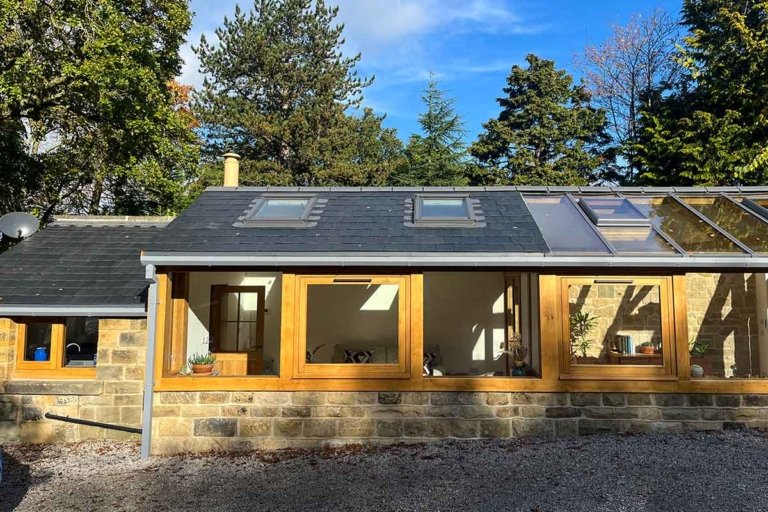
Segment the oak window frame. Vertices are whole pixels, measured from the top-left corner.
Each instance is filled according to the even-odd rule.
[[[236,285],[227,285],[213,284],[211,288],[211,300],[209,326],[210,352],[223,353],[242,353],[250,350],[223,350],[220,345],[221,329],[223,323],[237,323],[237,339],[235,343],[239,343],[240,324],[247,323],[256,323],[257,330],[256,335],[256,346],[263,351],[265,328],[264,324],[266,293],[266,286]],[[243,293],[257,293],[257,316],[256,321],[240,320],[241,311],[239,307],[241,298],[239,296]],[[222,299],[226,293],[238,293],[238,313],[236,321],[222,320],[221,316],[223,304]]]
[[[16,345],[16,359],[13,377],[17,379],[21,378],[36,379],[77,379],[88,380],[96,378],[96,366],[90,367],[65,367],[66,348],[66,317],[30,317],[17,320]],[[30,361],[25,359],[27,344],[28,326],[33,323],[51,323],[51,337],[49,357],[47,361]]]

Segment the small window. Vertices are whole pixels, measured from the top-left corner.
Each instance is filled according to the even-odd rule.
[[[35,318],[18,324],[18,355],[15,375],[18,377],[39,378],[95,378],[95,370],[97,362],[97,350],[99,335],[99,318],[71,317],[64,319],[51,319]]]
[[[651,226],[650,219],[644,215],[626,199],[621,197],[583,197],[579,199],[579,204],[582,208],[596,225],[601,227],[606,226]]]
[[[328,199],[317,199],[315,195],[309,194],[265,194],[255,199],[241,217],[237,219],[233,226],[238,227],[311,227],[315,225]]]
[[[300,220],[306,217],[308,207],[310,203],[310,198],[265,198],[263,202],[254,210],[253,218],[260,219]]]
[[[418,225],[441,226],[476,226],[478,218],[475,214],[473,201],[467,196],[445,195],[447,196],[418,196],[415,198],[413,216],[414,224]]]

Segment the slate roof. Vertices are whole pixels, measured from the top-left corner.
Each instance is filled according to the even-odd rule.
[[[480,202],[486,225],[481,228],[453,227],[425,228],[407,227],[404,222],[407,201],[412,200],[419,189],[401,189],[369,191],[362,189],[322,190],[302,189],[316,194],[318,199],[328,199],[315,227],[294,228],[233,227],[233,224],[266,189],[242,187],[237,189],[209,189],[192,205],[163,230],[163,236],[155,239],[147,246],[147,251],[182,253],[229,253],[240,252],[259,253],[352,252],[442,252],[545,253],[548,248],[520,193],[515,191],[471,189],[470,196]],[[284,192],[291,189],[272,188],[271,192]]]
[[[161,229],[159,225],[61,225],[54,223],[0,255],[0,307],[18,305],[73,306],[133,306],[144,304],[148,284],[143,266],[140,261],[140,252]]]

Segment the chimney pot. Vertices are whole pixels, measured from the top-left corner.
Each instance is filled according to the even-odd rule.
[[[239,186],[239,165],[240,155],[231,152],[223,155],[224,159],[224,176],[223,185],[226,187],[235,187]]]

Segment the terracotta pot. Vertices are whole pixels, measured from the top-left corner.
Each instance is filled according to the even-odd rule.
[[[213,363],[208,365],[192,365],[192,372],[195,374],[203,374],[212,373],[214,367]]]
[[[643,354],[651,355],[655,353],[655,347],[651,346],[640,346],[640,352]]]

